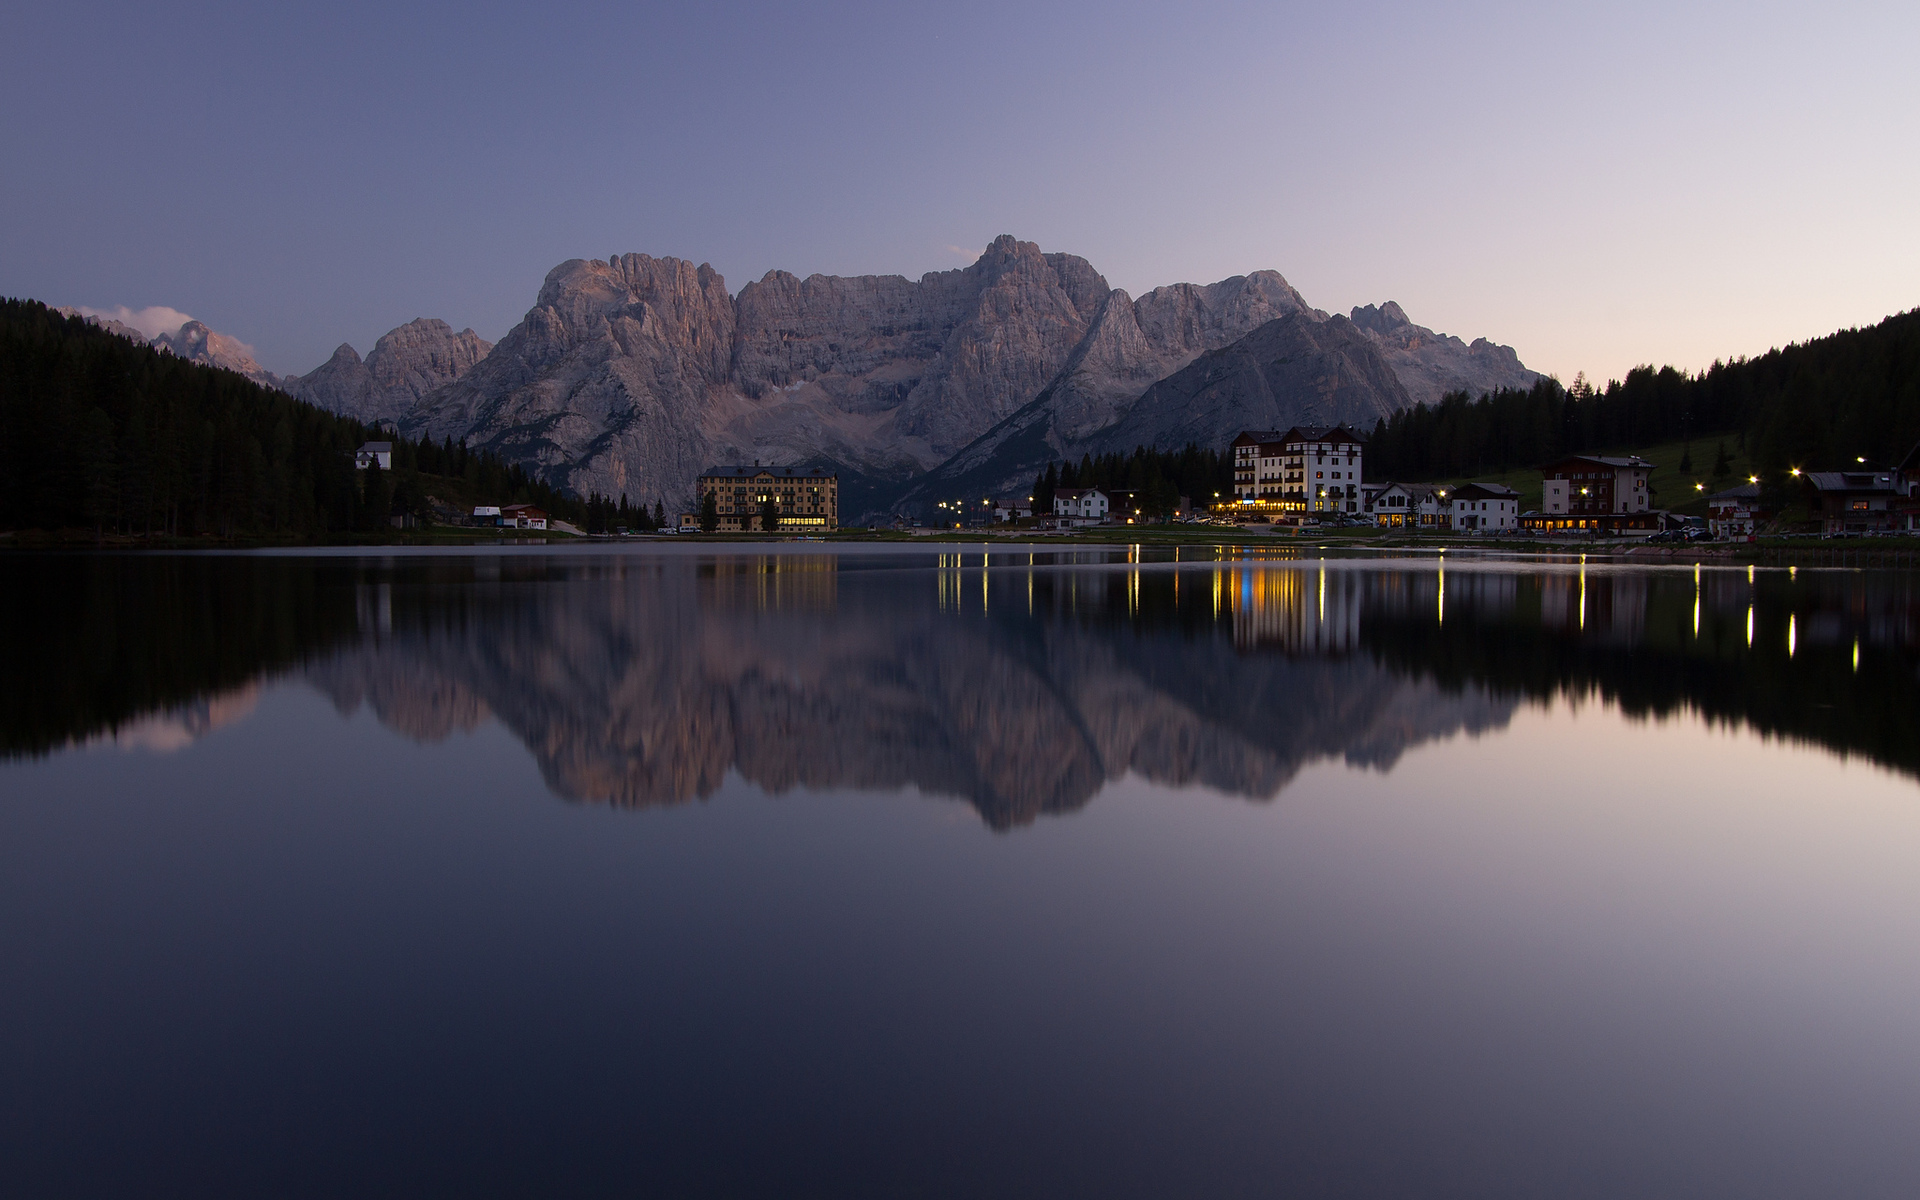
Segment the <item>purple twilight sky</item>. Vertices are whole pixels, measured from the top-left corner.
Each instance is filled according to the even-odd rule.
[[[499,338],[530,305],[544,273],[562,259],[638,251],[711,262],[735,289],[768,271],[908,274],[960,266],[999,232],[1078,254],[1129,291],[1274,267],[1325,309],[1397,299],[1420,324],[1512,344],[1536,370],[1607,377],[1645,360],[1693,368],[1920,305],[1920,6],[1905,4],[1038,4],[144,4],[13,4],[1,50],[1,293],[93,307],[171,305],[253,345],[269,370],[309,371],[345,340],[365,352],[386,328],[425,314]]]

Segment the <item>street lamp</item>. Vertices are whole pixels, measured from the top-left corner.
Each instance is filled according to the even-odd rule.
[[[1757,484],[1758,482],[1758,475],[1749,475],[1749,482]]]
[[[1790,476],[1799,477],[1802,473],[1800,469],[1796,467],[1790,469]]]

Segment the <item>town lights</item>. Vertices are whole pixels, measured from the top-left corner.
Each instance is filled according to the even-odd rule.
[[[1800,476],[1802,472],[1799,468],[1795,467],[1790,469],[1790,475],[1796,477]]]
[[[1757,475],[1749,475],[1749,483],[1757,484],[1759,480]]]
[[[1696,482],[1694,485],[1697,491],[1704,491],[1704,484]]]

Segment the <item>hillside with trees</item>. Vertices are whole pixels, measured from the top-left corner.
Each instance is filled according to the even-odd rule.
[[[1568,389],[1546,379],[1526,390],[1501,390],[1474,399],[1463,393],[1448,394],[1436,405],[1416,405],[1376,424],[1368,447],[1367,474],[1372,480],[1455,478],[1539,465],[1567,453],[1633,450],[1659,443],[1714,438],[1733,440],[1765,472],[1784,472],[1790,465],[1813,469],[1855,462],[1898,463],[1920,440],[1920,309],[1878,323],[1771,351],[1759,357],[1718,363],[1694,376],[1669,368],[1641,367],[1597,390],[1580,377]]]
[[[585,520],[590,508],[494,457],[453,442],[413,441],[370,429],[227,371],[179,359],[27,300],[0,300],[0,529],[62,530],[133,536],[314,539],[387,531],[394,515],[427,514],[434,491],[483,495],[492,503],[530,502],[566,519]],[[356,470],[353,453],[373,438],[393,443],[392,470]],[[594,497],[595,515],[612,511],[610,503]]]

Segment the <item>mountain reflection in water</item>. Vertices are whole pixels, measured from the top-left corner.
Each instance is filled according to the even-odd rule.
[[[1076,809],[1125,773],[1267,800],[1309,762],[1331,756],[1384,771],[1419,742],[1504,727],[1520,703],[1594,694],[1634,715],[1695,711],[1920,774],[1920,740],[1914,737],[1916,605],[1908,575],[1480,562],[1471,565],[1250,557],[1209,548],[1172,553],[691,553],[322,559],[292,557],[8,559],[7,589],[47,637],[7,647],[6,750],[27,755],[108,736],[142,745],[196,726],[173,715],[291,672],[327,694],[344,714],[366,704],[392,729],[428,741],[496,719],[533,753],[551,790],[566,798],[646,807],[707,796],[733,771],[766,790],[904,787],[965,798],[997,829]]]

